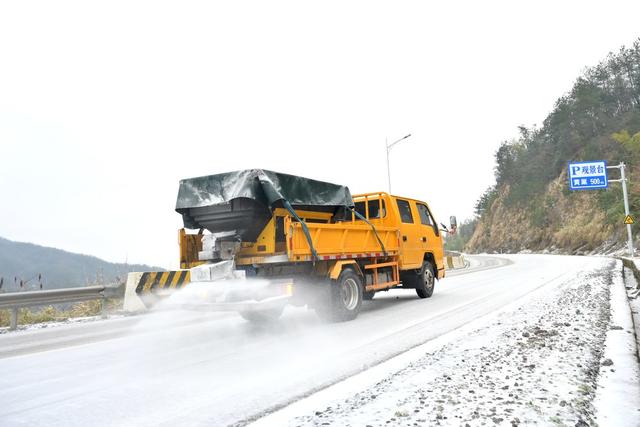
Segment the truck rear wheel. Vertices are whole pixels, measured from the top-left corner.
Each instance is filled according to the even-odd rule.
[[[417,276],[416,287],[415,286],[417,295],[421,298],[428,298],[432,296],[434,291],[435,282],[435,278],[434,269],[430,261],[425,261],[422,268]]]
[[[361,278],[354,270],[347,268],[342,271],[337,280],[333,281],[330,286],[327,304],[320,304],[316,309],[319,316],[324,320],[335,322],[339,322],[353,320],[358,316],[363,300],[363,287]]]

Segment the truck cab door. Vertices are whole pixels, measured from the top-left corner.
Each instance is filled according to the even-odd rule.
[[[400,221],[400,246],[401,250],[400,265],[400,269],[421,268],[423,259],[423,252],[422,245],[418,237],[418,223],[411,207],[412,201],[396,198],[396,202]]]
[[[418,225],[419,237],[423,252],[427,252],[432,253],[436,261],[436,268],[443,271],[444,267],[443,259],[444,253],[442,239],[440,232],[434,217],[425,203],[416,202],[416,207],[418,211],[420,219],[420,224]],[[438,271],[437,277],[441,277],[441,271]]]

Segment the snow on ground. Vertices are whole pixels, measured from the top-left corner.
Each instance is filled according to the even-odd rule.
[[[626,289],[636,334],[636,341],[640,344],[640,288],[633,271],[628,268],[624,268],[624,281]],[[638,355],[640,360],[640,346],[638,348]]]
[[[639,425],[638,421],[640,406],[640,375],[638,367],[638,363],[635,331],[623,278],[622,263],[618,262],[618,266],[613,273],[613,281],[610,291],[611,317],[610,327],[606,335],[605,346],[599,375],[594,403],[598,423],[604,426],[628,426]]]
[[[588,426],[596,423],[593,403],[607,334],[610,324],[609,297],[616,262],[603,259],[601,267],[585,271],[555,288],[527,300],[526,305],[501,314],[470,331],[466,336],[428,352],[370,387],[363,388],[345,399],[327,398],[306,414],[287,420],[290,426],[339,425],[343,426],[492,425],[518,425],[522,424]],[[638,411],[633,418],[626,418],[625,425],[638,425]],[[626,322],[621,332],[631,335]]]
[[[22,332],[26,332],[44,329],[64,326],[82,323],[105,321],[133,316],[136,314],[121,312],[119,313],[111,313],[106,317],[102,317],[101,315],[80,317],[65,318],[58,320],[29,324],[18,324],[18,327],[16,331],[12,331],[7,327],[0,327],[0,334],[18,334]]]

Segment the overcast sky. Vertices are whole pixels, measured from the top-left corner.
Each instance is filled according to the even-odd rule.
[[[177,267],[177,232],[182,220],[174,210],[179,179],[246,168],[264,168],[348,185],[353,193],[387,189],[385,142],[412,135],[391,151],[392,192],[428,201],[440,222],[456,213],[460,219],[472,217],[474,202],[493,181],[494,153],[500,142],[517,136],[517,125],[539,124],[583,69],[640,36],[638,1],[423,2],[275,1],[181,2],[85,1],[3,1],[0,10],[0,236],[94,255],[113,261],[142,262],[167,267]]]

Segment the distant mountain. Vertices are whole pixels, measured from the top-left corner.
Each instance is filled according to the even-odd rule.
[[[99,283],[106,284],[126,280],[127,272],[146,271],[162,271],[163,269],[151,266],[138,264],[111,263],[92,256],[73,253],[58,249],[27,243],[15,242],[0,237],[0,279],[2,283],[2,290],[11,291],[20,289],[20,281],[23,281],[23,290],[39,288],[41,282],[43,289],[50,289],[82,286]]]

